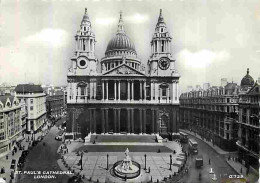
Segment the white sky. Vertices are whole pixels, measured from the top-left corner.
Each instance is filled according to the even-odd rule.
[[[187,85],[201,85],[205,82],[209,82],[213,85],[220,85],[220,78],[228,78],[229,83],[233,80],[239,84],[242,78],[246,73],[246,69],[250,67],[250,75],[256,80],[260,75],[260,1],[256,0],[171,0],[153,0],[149,1],[127,0],[123,1],[109,0],[97,1],[63,0],[40,0],[36,1],[30,0],[13,1],[9,0],[2,0],[0,4],[0,83],[5,82],[12,84],[31,82],[45,84],[61,85],[66,84],[66,75],[75,46],[74,37],[79,28],[86,6],[96,37],[96,55],[99,60],[103,58],[108,42],[115,34],[120,11],[122,9],[126,32],[134,43],[139,57],[145,65],[150,55],[150,43],[159,14],[159,9],[162,9],[165,22],[172,37],[172,52],[176,60],[177,70],[181,73],[180,86],[182,91],[186,90]]]

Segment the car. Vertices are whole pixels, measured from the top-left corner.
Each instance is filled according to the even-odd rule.
[[[16,160],[14,159],[12,159],[10,169],[11,169],[15,170],[16,164]]]
[[[22,168],[23,167],[25,162],[25,158],[21,157],[20,157],[17,164],[17,167]]]
[[[62,139],[62,135],[58,135],[54,138],[57,140],[61,141]]]

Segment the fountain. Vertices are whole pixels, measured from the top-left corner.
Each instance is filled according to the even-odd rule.
[[[132,161],[130,155],[129,157],[129,152],[128,147],[125,152],[126,157],[122,160],[117,162],[113,165],[112,171],[113,169],[113,174],[118,177],[124,179],[132,179],[138,177],[140,175],[140,171],[141,169],[140,164],[134,161]]]

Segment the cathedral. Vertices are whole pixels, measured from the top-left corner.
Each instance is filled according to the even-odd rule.
[[[66,135],[72,138],[83,138],[89,134],[159,134],[163,136],[171,137],[178,132],[179,126],[179,97],[178,88],[180,75],[175,68],[175,61],[171,52],[171,37],[167,29],[161,10],[159,16],[150,44],[151,48],[151,52],[150,57],[147,62],[139,60],[134,44],[127,35],[124,25],[122,14],[121,12],[117,27],[117,32],[109,42],[106,49],[104,58],[98,60],[95,55],[95,45],[96,43],[95,34],[92,29],[90,19],[86,8],[85,13],[81,22],[80,27],[75,37],[75,54],[71,59],[71,63],[67,77],[67,118]],[[147,63],[147,66],[142,63]]]

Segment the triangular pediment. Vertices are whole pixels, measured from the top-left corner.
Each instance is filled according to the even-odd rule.
[[[121,64],[123,65],[120,65],[105,73],[102,75],[122,75],[120,76],[125,75],[132,75],[137,76],[135,75],[144,76],[145,74],[125,64]]]

